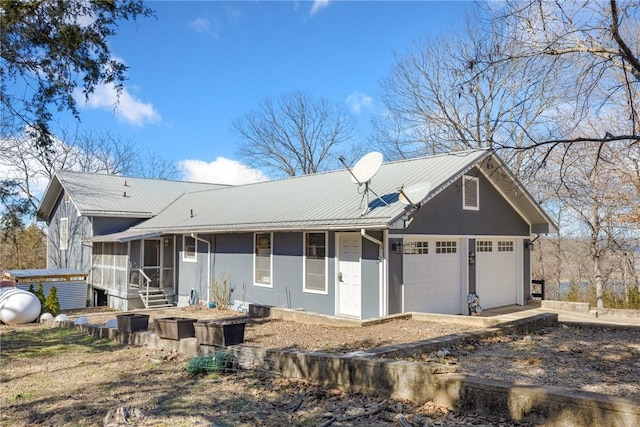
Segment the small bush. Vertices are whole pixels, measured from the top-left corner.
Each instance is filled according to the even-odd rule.
[[[228,308],[231,303],[231,298],[234,288],[230,286],[230,280],[228,274],[220,274],[220,280],[214,280],[211,285],[210,292],[210,298],[217,308],[223,310]]]
[[[46,298],[44,294],[44,291],[42,283],[39,283],[38,286],[37,290],[34,292],[41,304],[41,306],[44,310],[46,299]]]
[[[44,304],[44,310],[50,313],[54,316],[60,313],[60,304],[57,295],[57,288],[54,286],[52,286]]]

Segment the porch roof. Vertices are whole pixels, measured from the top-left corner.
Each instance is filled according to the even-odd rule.
[[[84,239],[83,242],[117,242],[122,243],[130,241],[143,239],[148,238],[153,238],[158,237],[163,233],[159,232],[142,232],[130,229],[130,230],[103,235],[97,235],[87,239]]]

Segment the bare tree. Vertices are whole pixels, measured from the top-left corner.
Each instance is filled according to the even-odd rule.
[[[320,172],[335,166],[338,155],[351,150],[350,143],[354,130],[351,118],[343,107],[331,103],[323,98],[315,99],[308,94],[300,92],[282,95],[275,99],[268,97],[261,100],[257,107],[232,123],[232,130],[244,141],[237,151],[238,156],[250,166],[285,176],[293,176]]]
[[[555,191],[556,199],[564,208],[571,217],[566,226],[566,234],[570,234],[578,241],[583,242],[590,265],[591,273],[580,277],[580,280],[584,280],[594,285],[597,308],[603,309],[603,299],[607,284],[614,283],[613,277],[621,277],[620,261],[627,256],[624,249],[628,245],[631,234],[623,227],[620,218],[629,209],[626,201],[634,190],[625,180],[619,169],[618,148],[609,146],[594,148],[586,144],[581,145],[575,144],[562,153],[552,153],[549,158],[562,167],[562,176],[556,180],[558,186]],[[576,261],[577,264],[585,265],[584,261]],[[560,167],[555,172],[559,173]]]
[[[62,138],[54,140],[50,151],[46,153],[41,150],[29,139],[28,135],[0,140],[0,166],[12,185],[14,199],[22,195],[28,207],[21,215],[35,212],[39,206],[41,194],[44,187],[54,175],[56,171],[69,170],[97,173],[160,178],[175,178],[178,174],[175,164],[155,154],[139,148],[133,142],[108,133],[90,132],[81,133],[75,132],[62,132]]]
[[[559,121],[557,126],[548,129],[546,133],[531,134],[527,147],[546,146],[545,154],[556,148],[575,143],[587,142],[605,144],[621,141],[628,145],[636,145],[640,140],[640,42],[640,3],[636,1],[602,1],[576,0],[559,2],[551,0],[529,0],[525,1],[507,0],[502,7],[493,9],[497,21],[504,25],[503,37],[505,50],[495,57],[487,57],[478,68],[480,73],[513,61],[538,70],[541,65],[556,71],[558,78],[555,82],[555,91],[563,94],[562,102],[557,107]],[[613,114],[625,118],[624,124],[597,134],[587,132],[582,125],[584,119]]]
[[[406,54],[397,55],[394,67],[382,86],[382,97],[387,113],[377,125],[378,141],[389,156],[405,157],[474,148],[521,147],[528,139],[528,133],[535,132],[536,127],[550,119],[546,115],[553,96],[546,94],[547,82],[555,78],[550,71],[540,70],[536,73],[516,61],[500,63],[479,73],[479,67],[486,58],[497,58],[505,49],[498,25],[486,27],[476,14],[467,18],[458,32],[436,39],[427,39],[412,46]],[[527,165],[526,159],[516,157],[520,154],[513,149],[503,154],[517,173]]]

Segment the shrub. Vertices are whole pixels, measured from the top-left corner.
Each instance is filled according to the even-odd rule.
[[[233,292],[234,288],[231,287],[229,281],[229,276],[226,274],[220,274],[220,281],[214,280],[211,286],[210,291],[210,295],[209,297],[216,307],[220,309],[227,309],[231,303],[231,296]]]
[[[57,288],[54,286],[52,286],[44,304],[45,311],[49,312],[54,316],[60,313],[60,304],[57,295]]]
[[[42,283],[39,283],[38,286],[37,290],[34,292],[41,304],[41,307],[44,309],[46,301],[46,297],[45,297]]]

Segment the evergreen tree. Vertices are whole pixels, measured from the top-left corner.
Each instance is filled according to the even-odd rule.
[[[43,287],[42,283],[39,283],[38,286],[37,291],[33,293],[35,293],[35,294],[38,298],[44,310],[46,299],[44,293]]]
[[[48,296],[47,297],[44,306],[47,312],[51,313],[54,317],[55,316],[60,313],[60,304],[57,295],[57,288],[54,286],[52,286]]]

